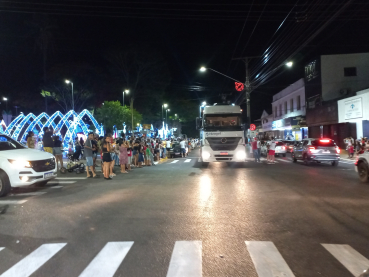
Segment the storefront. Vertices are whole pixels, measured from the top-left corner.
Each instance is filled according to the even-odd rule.
[[[358,95],[351,97],[347,98],[337,101],[338,105],[338,119],[339,123],[356,123],[356,138],[359,139],[363,137],[369,137],[369,89],[365,89],[356,93]]]
[[[308,137],[308,129],[306,125],[305,118],[306,117],[300,116],[296,117],[294,117],[286,118],[275,121],[273,121],[272,126],[273,134],[276,139],[289,140],[301,140]]]

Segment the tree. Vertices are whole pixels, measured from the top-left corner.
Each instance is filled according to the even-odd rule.
[[[132,45],[125,49],[113,49],[105,56],[112,66],[111,69],[121,86],[130,90],[130,106],[132,110],[134,103],[135,103],[138,110],[146,115],[153,115],[155,110],[161,107],[160,101],[166,88],[170,82],[170,76],[167,64],[162,55],[148,46],[142,46]]]
[[[95,117],[98,122],[103,124],[107,132],[112,132],[114,124],[119,129],[125,121],[128,129],[132,130],[131,117],[131,109],[126,106],[123,107],[119,101],[105,101],[101,107],[97,108],[95,113]],[[135,110],[133,110],[133,122],[135,127],[137,123],[141,123],[142,115]]]

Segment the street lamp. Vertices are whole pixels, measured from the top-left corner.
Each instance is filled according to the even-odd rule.
[[[70,84],[71,84],[72,92],[72,109],[74,112],[74,93],[73,86],[73,82],[72,82],[69,80],[65,80],[65,83]]]
[[[206,71],[206,67],[202,66],[200,69],[201,72],[205,72]]]
[[[163,104],[162,107],[162,121],[164,118],[163,112],[164,108],[167,108],[169,106],[167,104]]]
[[[3,101],[7,102],[6,103],[6,111],[7,109],[8,98],[4,97],[3,96]]]
[[[124,97],[125,93],[128,94],[129,94],[129,90],[127,89],[123,91],[123,107],[124,105]]]
[[[166,125],[168,121],[168,119],[167,114],[168,116],[168,111],[170,111],[170,109],[166,109]]]
[[[288,63],[287,61],[286,66],[291,67],[293,66],[293,62],[291,61],[289,62]]]

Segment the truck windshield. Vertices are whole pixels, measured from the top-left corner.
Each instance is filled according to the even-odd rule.
[[[241,127],[241,116],[236,114],[223,114],[221,115],[218,114],[214,115],[205,115],[204,118],[204,130],[224,130],[237,131],[242,130]]]

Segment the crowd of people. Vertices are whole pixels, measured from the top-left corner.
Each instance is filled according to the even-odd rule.
[[[113,138],[112,134],[107,134],[103,137],[99,137],[97,134],[90,132],[85,142],[82,138],[74,140],[74,146],[72,141],[69,142],[69,154],[72,154],[74,159],[80,159],[84,158],[86,161],[86,170],[88,178],[98,178],[96,167],[97,158],[99,154],[101,158],[101,170],[105,180],[110,180],[115,176],[114,169],[115,166],[120,166],[120,172],[126,174],[134,168],[141,168],[145,166],[155,166],[155,161],[159,161],[167,158],[167,154],[172,147],[174,143],[179,143],[181,150],[182,157],[185,157],[194,145],[191,145],[191,142],[184,139],[166,139],[166,140],[141,137],[127,137]],[[54,130],[46,126],[43,130],[42,147],[43,151],[51,153],[55,156],[58,170],[63,167],[63,140],[54,134],[59,130]],[[35,141],[33,132],[29,132],[26,138],[28,148],[40,149]]]
[[[355,140],[354,138],[350,137],[344,139],[344,142],[346,146],[346,149],[348,153],[348,158],[353,158],[356,153],[356,157],[364,152],[369,149],[369,139],[365,137],[366,138],[357,139]]]

